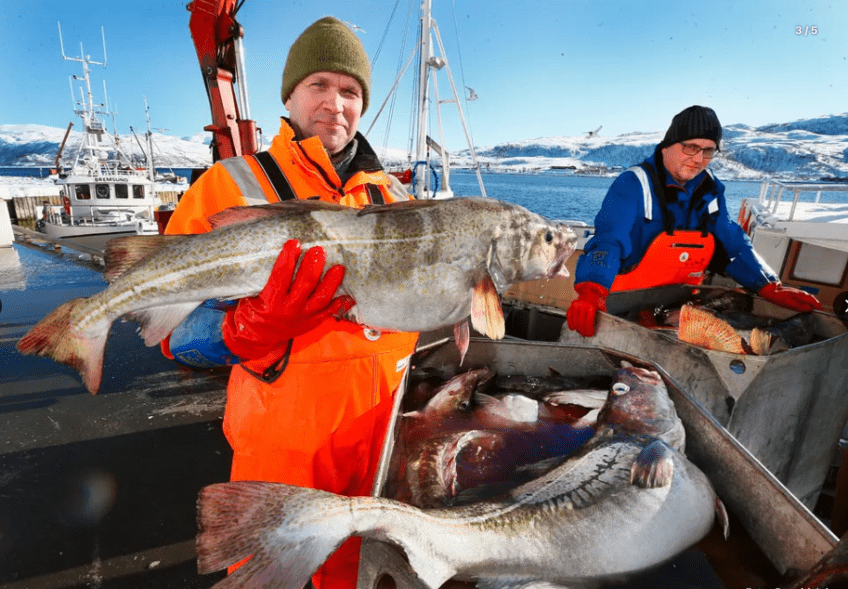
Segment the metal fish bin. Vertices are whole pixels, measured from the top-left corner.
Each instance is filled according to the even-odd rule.
[[[659,364],[722,425],[755,456],[809,508],[814,508],[837,450],[837,445],[848,415],[848,324],[831,313],[814,312],[817,342],[766,356],[738,354],[710,350],[678,340],[673,333],[645,328],[628,319],[641,308],[680,303],[691,291],[691,287],[670,287],[662,289],[633,290],[610,294],[607,304],[608,312],[599,314],[594,337],[585,338],[561,323],[565,316],[552,311],[536,323],[546,323],[550,331],[557,323],[561,326],[560,343],[598,345],[631,354]],[[755,297],[753,314],[783,320],[796,313]],[[534,339],[534,334],[525,333],[528,339]]]
[[[418,354],[413,359],[413,368],[430,368],[455,373],[486,365],[500,375],[545,376],[552,369],[567,377],[614,375],[622,360],[660,372],[686,430],[686,456],[707,475],[730,514],[730,536],[726,541],[716,526],[707,538],[669,563],[613,585],[618,589],[650,586],[656,588],[689,586],[683,577],[698,578],[697,587],[724,587],[777,586],[810,570],[835,548],[839,539],[818,519],[661,366],[633,355],[599,346],[508,340],[496,341],[472,338],[470,348],[461,366],[458,352],[451,341]],[[363,539],[357,589],[425,589],[400,550],[392,545],[371,539]],[[400,394],[396,404],[395,419],[387,435],[381,465],[375,481],[374,495],[384,495],[385,481],[398,474],[392,471],[394,443],[402,416]],[[474,585],[453,580],[444,587],[469,588]],[[403,393],[411,390],[409,381]]]

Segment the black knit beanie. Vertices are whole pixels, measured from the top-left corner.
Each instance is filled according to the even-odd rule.
[[[659,147],[662,148],[691,139],[705,139],[714,141],[719,148],[722,134],[722,128],[714,110],[708,107],[695,105],[687,108],[675,115],[667,132]]]
[[[344,73],[357,79],[362,87],[363,95],[363,103],[362,114],[366,111],[369,101],[371,75],[369,59],[361,42],[352,30],[338,19],[327,16],[310,25],[295,41],[289,52],[283,73],[281,95],[284,104],[298,83],[311,74],[322,71]]]

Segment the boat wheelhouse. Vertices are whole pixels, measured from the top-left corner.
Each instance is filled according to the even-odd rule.
[[[59,180],[62,192],[63,206],[49,206],[44,217],[44,231],[51,237],[57,238],[116,233],[158,234],[158,230],[153,216],[159,203],[151,181],[135,170],[110,174],[86,174],[72,173]]]

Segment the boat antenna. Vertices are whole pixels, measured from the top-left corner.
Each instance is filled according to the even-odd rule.
[[[153,155],[153,143],[148,104],[146,96],[143,96],[145,107],[145,113],[147,128],[148,150],[147,166],[149,171],[149,177],[151,181],[155,181],[155,173]]]

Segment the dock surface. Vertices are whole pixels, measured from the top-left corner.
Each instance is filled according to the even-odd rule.
[[[76,371],[45,358],[20,355],[14,346],[20,337],[41,318],[62,302],[102,290],[106,285],[90,255],[64,247],[58,253],[48,244],[16,242],[11,248],[0,248],[0,419],[0,565],[0,586],[6,589],[99,587],[103,589],[175,587],[200,588],[212,586],[222,575],[197,575],[194,546],[197,493],[202,486],[228,480],[231,453],[221,428],[228,370],[192,371],[164,358],[158,347],[146,348],[133,322],[115,322],[108,338],[102,388],[96,396],[86,392]]]

